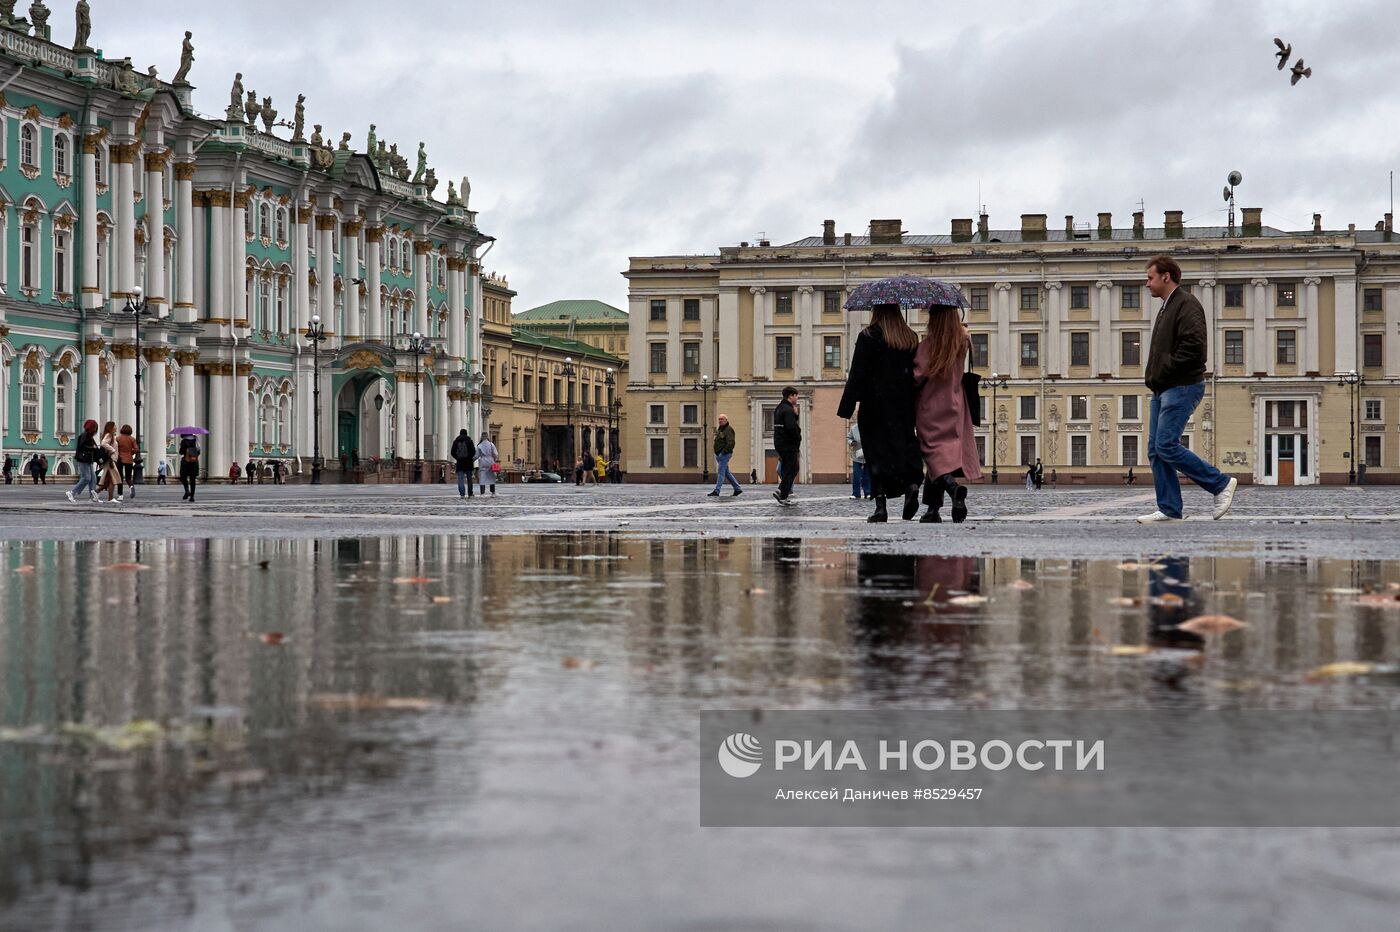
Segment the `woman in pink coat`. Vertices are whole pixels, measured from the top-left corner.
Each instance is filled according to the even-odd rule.
[[[958,308],[936,305],[930,308],[927,331],[916,352],[914,376],[918,392],[916,423],[926,474],[923,500],[929,510],[920,520],[925,523],[941,522],[940,510],[945,492],[952,498],[952,521],[960,524],[966,517],[966,486],[958,484],[955,479],[977,480],[982,477],[971,416],[962,387],[962,376],[970,348],[970,336],[961,322]]]

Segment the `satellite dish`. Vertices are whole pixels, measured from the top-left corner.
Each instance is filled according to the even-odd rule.
[[[1230,201],[1232,194],[1231,189],[1228,185],[1223,190],[1223,200],[1227,202]]]
[[[1242,183],[1242,174],[1237,171],[1231,171],[1228,176],[1227,180],[1230,185],[1236,186]]]

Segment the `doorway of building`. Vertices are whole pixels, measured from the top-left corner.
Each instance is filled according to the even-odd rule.
[[[778,454],[774,451],[770,450],[765,453],[764,483],[769,484],[776,484],[779,482],[778,467],[779,461]]]

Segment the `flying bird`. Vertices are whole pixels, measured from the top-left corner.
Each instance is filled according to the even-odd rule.
[[[1279,51],[1275,53],[1277,58],[1279,59],[1277,68],[1281,71],[1285,68],[1290,57],[1292,49],[1291,45],[1285,44],[1281,38],[1275,37],[1274,41]]]
[[[1310,78],[1312,74],[1312,68],[1304,66],[1304,61],[1300,58],[1295,64],[1291,70],[1292,75],[1290,85],[1296,85],[1300,79],[1307,77]]]

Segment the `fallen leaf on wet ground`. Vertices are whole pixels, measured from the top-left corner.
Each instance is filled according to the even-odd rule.
[[[124,562],[107,565],[104,569],[110,571],[128,572],[141,571],[150,569],[149,565],[131,562]]]
[[[449,604],[454,600],[449,596],[433,596],[431,600],[433,604]]]
[[[374,694],[352,694],[320,693],[311,695],[308,699],[308,704],[327,710],[353,710],[358,711],[371,710],[424,711],[438,707],[440,703],[435,700],[418,697],[393,697]]]
[[[1027,591],[1035,588],[1034,584],[1024,579],[1019,578],[1008,583],[1008,587],[1014,590]]]
[[[1177,629],[1198,635],[1219,634],[1247,627],[1247,623],[1227,615],[1218,615],[1199,615],[1179,625]]]
[[[588,658],[582,658],[571,656],[563,658],[562,667],[566,669],[593,669],[598,665],[596,660]]]
[[[392,582],[397,585],[417,585],[433,583],[437,581],[436,579],[420,576],[406,576],[404,577],[395,577]]]
[[[947,604],[961,607],[985,605],[989,600],[987,597],[979,595],[969,594],[950,597],[947,601]]]
[[[1164,593],[1158,596],[1153,597],[1151,601],[1158,606],[1169,607],[1179,606],[1185,603],[1183,597],[1174,593]]]
[[[1394,677],[1400,675],[1400,664],[1380,664],[1371,662],[1351,661],[1341,661],[1323,665],[1309,671],[1305,679],[1309,681],[1365,676],[1373,676]]]
[[[271,645],[282,645],[287,639],[285,633],[273,631],[275,632],[266,632],[260,635],[260,639],[264,644]]]
[[[1114,645],[1108,649],[1111,656],[1141,656],[1152,652],[1152,648],[1145,645]]]
[[[1116,597],[1108,600],[1109,605],[1120,607],[1140,607],[1142,604],[1142,598],[1124,597]]]

